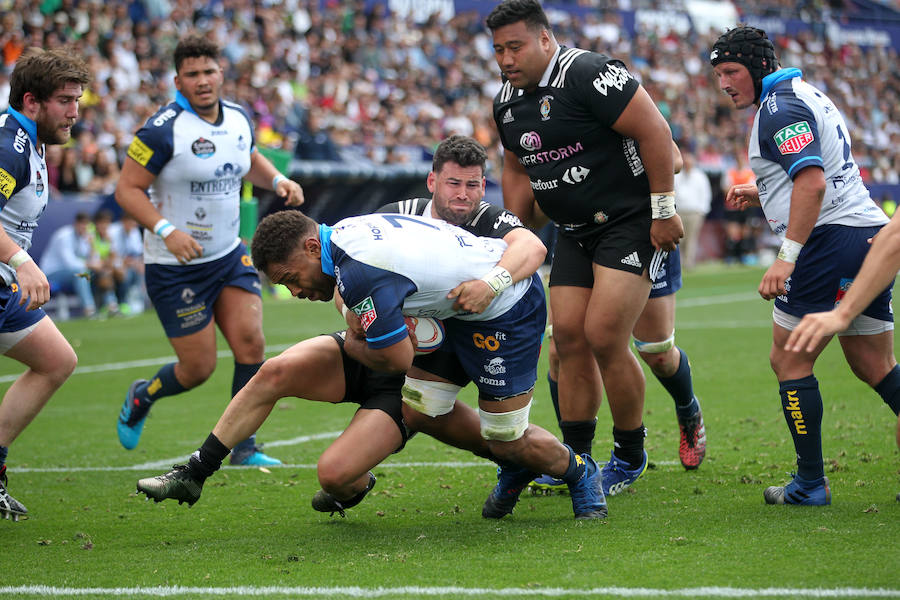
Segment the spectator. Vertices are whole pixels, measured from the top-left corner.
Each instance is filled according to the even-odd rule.
[[[86,213],[78,212],[75,217],[73,224],[62,226],[53,233],[40,259],[40,267],[46,274],[51,286],[51,294],[72,292],[78,297],[84,316],[91,317],[96,313],[96,306],[91,288],[90,280],[91,276],[88,264],[93,252],[91,235],[89,230],[90,218]]]
[[[121,312],[134,314],[143,312],[145,305],[143,248],[143,238],[137,222],[129,213],[124,213],[119,221],[111,223],[108,229],[112,249],[118,260],[118,267],[124,275],[117,283],[116,294]]]
[[[99,300],[101,310],[105,309],[111,317],[121,314],[116,296],[116,287],[124,278],[124,271],[113,247],[113,242],[110,235],[109,228],[112,222],[112,213],[106,209],[101,209],[94,215],[93,224],[94,233],[93,238],[93,254],[88,262],[88,266],[91,272],[91,282],[95,300]]]
[[[698,255],[698,244],[701,230],[711,206],[712,192],[709,178],[706,173],[697,166],[695,156],[687,150],[683,155],[683,169],[675,175],[675,185],[677,209],[684,226],[685,234],[679,245],[681,253],[682,265],[685,270],[691,270],[696,266]]]
[[[735,210],[725,207],[725,263],[730,264],[751,264],[755,255],[756,243],[753,234],[753,222],[756,209],[745,210]],[[730,190],[733,186],[755,182],[756,177],[749,165],[746,152],[740,150],[735,153],[736,165],[727,170],[726,176],[722,179],[723,191]]]

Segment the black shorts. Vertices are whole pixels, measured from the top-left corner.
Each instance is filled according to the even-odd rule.
[[[600,227],[589,225],[573,230],[563,226],[558,227],[558,235],[552,263],[549,286],[560,286],[593,287],[593,264],[641,275],[649,266],[654,249],[650,240],[650,230],[651,220],[648,210],[647,213],[632,214],[629,218],[607,223]]]
[[[329,335],[338,342],[341,350],[345,380],[345,395],[341,402],[352,402],[358,404],[361,409],[369,409],[380,410],[392,418],[400,431],[402,438],[401,446],[395,452],[402,450],[411,435],[402,416],[402,406],[401,389],[405,381],[405,374],[394,374],[381,372],[373,370],[347,355],[344,350],[344,343],[343,332],[336,332]]]
[[[465,387],[472,380],[466,373],[456,355],[453,352],[440,349],[429,354],[421,355],[414,357],[413,366],[417,367],[429,373],[443,378],[461,387]]]

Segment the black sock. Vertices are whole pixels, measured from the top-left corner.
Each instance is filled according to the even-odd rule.
[[[676,346],[680,354],[680,359],[679,366],[675,373],[669,377],[663,377],[657,376],[658,380],[668,392],[675,402],[677,415],[681,418],[691,417],[696,411],[690,366],[688,358],[685,352]]]
[[[614,449],[613,453],[619,460],[627,462],[630,470],[638,469],[643,462],[644,439],[646,436],[646,428],[642,425],[638,428],[630,431],[622,430],[613,427]]]
[[[0,445],[0,469],[5,464],[8,454],[8,447]]]
[[[192,474],[196,477],[204,480],[220,468],[223,460],[229,453],[229,449],[211,432],[205,441],[198,450],[190,458],[188,466]]]
[[[587,421],[560,421],[559,426],[563,435],[563,443],[571,447],[576,454],[591,454],[592,443],[595,433],[597,418]]]
[[[879,394],[887,405],[891,408],[895,415],[900,415],[900,365],[895,365],[891,371],[874,387],[875,391]]]
[[[234,362],[234,368],[232,386],[232,399],[242,389],[259,370],[263,363],[255,363],[251,364]],[[256,440],[255,433],[248,438],[238,443],[233,450],[236,455],[253,451],[256,447]]]
[[[552,403],[556,414],[558,424],[561,420],[559,405],[558,382],[552,378],[550,372],[548,372],[547,377],[548,385],[550,393]]]
[[[794,443],[797,456],[797,475],[806,480],[816,480],[824,475],[821,438],[821,424],[823,412],[822,400],[817,379],[811,375],[801,379],[780,382],[780,394],[785,418]]]

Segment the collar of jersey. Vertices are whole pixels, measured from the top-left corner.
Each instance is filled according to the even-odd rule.
[[[557,63],[562,47],[561,45],[557,45],[557,49],[551,60],[548,65],[537,87],[546,87],[549,83],[550,78]]]
[[[321,264],[323,273],[332,277],[334,277],[334,265],[333,258],[331,253],[330,240],[333,230],[332,228],[324,224],[319,224],[319,236],[321,247]]]
[[[797,68],[789,68],[785,69],[780,69],[768,75],[762,79],[762,84],[760,104],[765,101],[770,91],[775,85],[781,81],[798,77],[802,77],[802,71]]]
[[[201,118],[192,107],[190,103],[187,98],[182,95],[180,91],[176,91],[175,96],[175,102],[185,110],[190,112]],[[223,118],[222,103],[220,98],[219,103],[220,106],[219,115],[216,125],[220,124]]]
[[[7,112],[13,116],[26,131],[31,139],[33,145],[36,149],[37,145],[37,135],[36,122],[11,107],[8,107]]]

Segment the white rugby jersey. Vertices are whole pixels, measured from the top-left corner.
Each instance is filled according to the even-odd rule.
[[[446,295],[462,282],[481,278],[497,264],[508,245],[500,239],[477,237],[462,229],[439,220],[418,216],[385,213],[352,217],[340,221],[334,227],[320,226],[323,272],[336,278],[339,291],[346,304],[360,316],[370,346],[391,345],[406,333],[403,316],[424,316],[442,319],[453,317],[464,320],[487,321],[503,315],[524,295],[532,283],[530,278],[517,282],[500,294],[482,314],[459,313],[452,308],[454,301]]]
[[[251,167],[251,153],[255,151],[252,123],[240,106],[226,101],[220,101],[219,121],[211,123],[198,116],[184,96],[176,92],[175,101],[160,109],[137,133],[128,150],[129,156],[157,177],[149,189],[151,201],[163,216],[178,229],[188,233],[204,248],[202,257],[192,260],[192,264],[212,261],[230,253],[239,243],[239,215],[242,180]],[[144,262],[177,265],[179,260],[166,249],[164,240],[149,230],[144,231]]]
[[[830,99],[817,89],[802,80],[800,69],[780,69],[763,79],[760,107],[755,117],[749,147],[750,164],[756,176],[762,208],[773,231],[783,238],[787,229],[793,179],[800,170],[811,165],[823,168],[826,182],[826,190],[816,226],[835,224],[859,227],[880,225],[889,221],[884,213],[872,200],[853,158],[847,126],[842,116]]]
[[[12,240],[26,251],[31,247],[33,233],[47,205],[49,190],[46,164],[44,158],[44,146],[37,148],[37,127],[34,121],[10,107],[5,114],[0,115],[0,224]],[[7,286],[16,281],[16,271],[0,261],[0,275]]]

